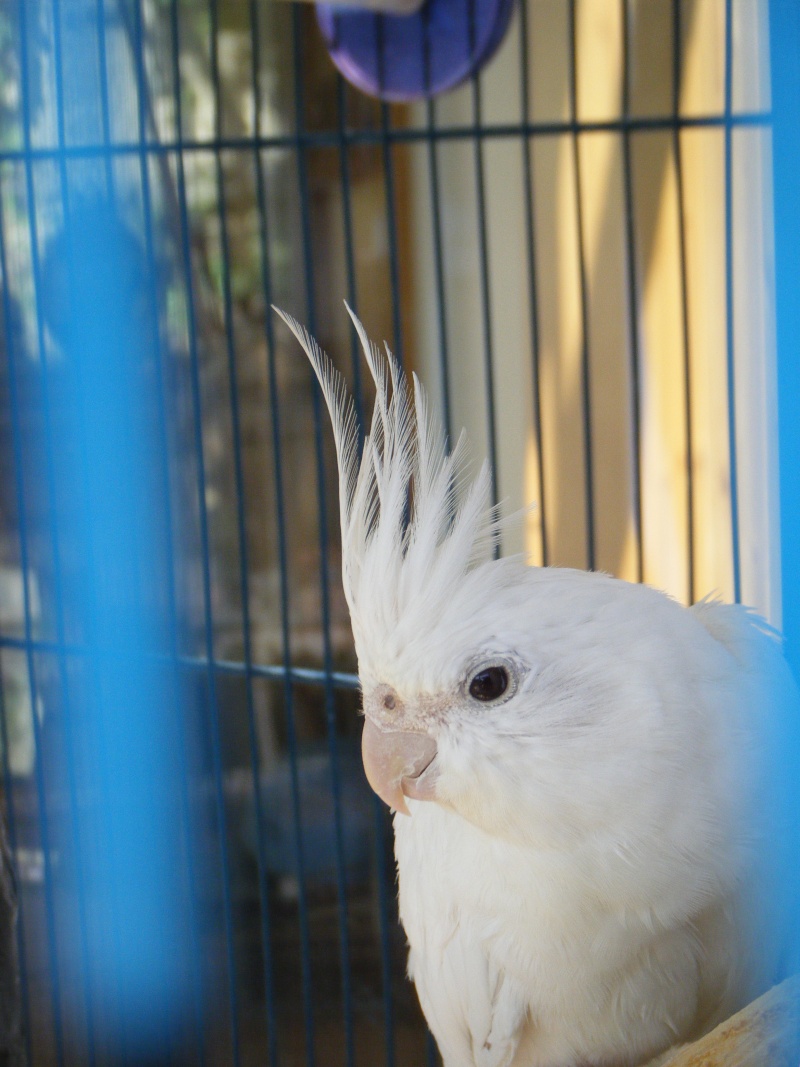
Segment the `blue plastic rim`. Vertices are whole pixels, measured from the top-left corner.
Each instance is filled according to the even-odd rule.
[[[333,61],[345,78],[365,93],[390,102],[407,102],[432,97],[455,87],[467,79],[489,60],[499,46],[507,30],[514,0],[428,0],[414,15],[386,15],[325,4],[317,4],[317,19]]]

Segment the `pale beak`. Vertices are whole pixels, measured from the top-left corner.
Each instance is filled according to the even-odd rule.
[[[429,735],[418,731],[402,730],[383,730],[370,718],[366,716],[362,738],[362,757],[367,778],[374,791],[393,809],[406,815],[410,813],[405,801],[406,796],[418,799],[431,799],[434,795],[434,775],[429,769],[437,753],[436,741]]]

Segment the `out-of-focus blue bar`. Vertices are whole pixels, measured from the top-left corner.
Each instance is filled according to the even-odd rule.
[[[185,730],[180,684],[168,654],[174,643],[170,629],[166,458],[159,450],[159,368],[154,287],[130,181],[117,184],[110,153],[96,162],[76,162],[64,150],[70,146],[109,141],[109,98],[126,99],[127,82],[110,94],[111,82],[131,76],[125,67],[105,64],[105,5],[81,0],[47,6],[25,0],[19,10],[22,39],[28,50],[22,64],[26,150],[47,116],[59,148],[47,174],[26,158],[31,236],[39,250],[34,265],[47,461],[38,471],[47,484],[54,569],[46,598],[58,618],[61,701],[58,715],[46,716],[47,752],[42,754],[55,821],[59,913],[53,917],[75,1030],[86,1019],[86,1062],[151,1063],[179,1059],[190,1038],[189,1009],[198,984],[190,964],[186,871],[187,840],[182,751]],[[41,69],[53,69],[53,82],[37,81]],[[80,658],[68,654],[73,642],[87,650]]]
[[[173,674],[152,655],[167,648],[166,597],[161,582],[166,531],[159,507],[162,482],[154,443],[156,410],[152,332],[146,300],[145,260],[137,241],[105,200],[70,203],[64,226],[47,251],[43,281],[45,308],[64,355],[62,372],[52,375],[51,410],[57,415],[56,468],[62,523],[69,552],[63,585],[64,615],[92,651],[83,661],[71,705],[64,758],[73,761],[78,800],[76,812],[81,855],[75,857],[82,891],[89,986],[128,1057],[140,1063],[159,1054],[183,1016],[189,989],[179,879],[181,860],[180,780],[181,706]]]
[[[772,82],[773,150],[778,378],[783,629],[786,640],[786,653],[796,676],[800,680],[800,211],[798,207],[800,195],[800,5],[797,0],[771,0],[769,12]]]

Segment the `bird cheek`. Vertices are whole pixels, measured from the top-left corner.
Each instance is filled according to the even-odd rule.
[[[433,765],[437,752],[437,744],[430,735],[421,731],[383,728],[367,715],[362,736],[362,757],[367,778],[372,788],[391,808],[404,814],[410,814],[404,798],[433,799],[435,795],[435,769]]]

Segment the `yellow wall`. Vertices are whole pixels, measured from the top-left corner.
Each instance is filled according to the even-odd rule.
[[[675,135],[670,128],[631,131],[626,141],[620,128],[580,133],[558,132],[529,138],[538,334],[533,330],[526,226],[525,142],[518,136],[484,138],[482,148],[500,494],[511,508],[544,500],[503,550],[527,550],[535,564],[542,561],[542,514],[550,564],[587,566],[587,518],[583,404],[583,348],[588,352],[596,566],[634,581],[639,573],[632,410],[632,353],[638,349],[643,577],[685,602],[713,592],[732,599],[733,579],[727,381],[725,135],[722,126],[694,125]],[[740,127],[731,134],[732,305],[742,598],[779,624],[777,501],[769,134],[758,127]],[[437,145],[453,427],[467,426],[478,459],[487,449],[479,219],[475,146],[468,138],[444,140]],[[612,124],[623,115],[623,7],[607,0],[578,0],[576,6],[577,120]],[[684,0],[681,11],[679,106],[681,117],[721,117],[725,107],[725,0]],[[629,7],[629,114],[669,119],[673,108],[673,16],[671,0],[631,0]],[[549,124],[570,119],[570,24],[567,0],[532,0],[528,18],[528,119]],[[441,396],[428,146],[410,149],[414,327],[417,362],[433,395]],[[733,113],[768,110],[767,22],[764,0],[733,0]],[[483,123],[514,123],[522,120],[520,21],[518,15],[508,38],[480,79]],[[471,125],[475,97],[469,85],[436,102],[437,125]],[[626,206],[631,202],[636,299],[632,310]],[[541,426],[534,425],[533,346],[538,349]],[[585,336],[580,267],[581,250],[585,269]],[[542,440],[544,491],[539,483],[538,441]],[[426,121],[422,106],[412,116],[413,125]],[[690,506],[693,573],[690,567]]]

